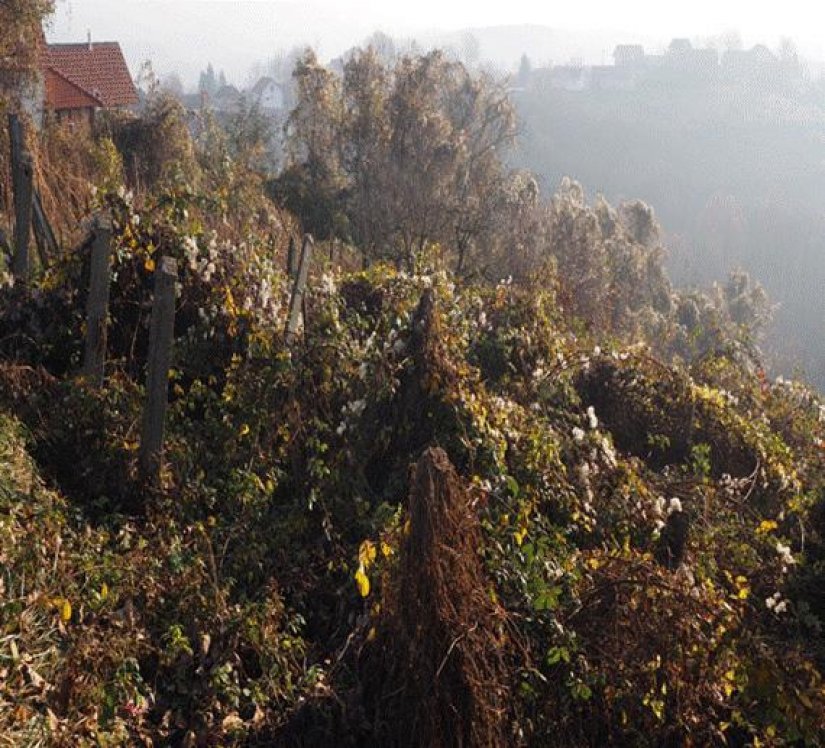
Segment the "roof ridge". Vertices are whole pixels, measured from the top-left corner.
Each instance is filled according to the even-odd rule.
[[[47,48],[66,47],[72,47],[85,48],[89,46],[89,42],[52,42],[46,44]],[[92,41],[91,43],[92,47],[105,46],[120,46],[120,42],[112,40],[113,41]]]

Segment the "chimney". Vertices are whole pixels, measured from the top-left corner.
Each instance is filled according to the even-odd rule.
[[[87,35],[88,51],[93,51],[93,47],[91,29],[87,30]]]

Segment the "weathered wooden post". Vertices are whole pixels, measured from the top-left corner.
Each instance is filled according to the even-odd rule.
[[[297,276],[295,280],[290,302],[286,331],[286,340],[288,344],[292,342],[297,333],[300,320],[305,308],[304,299],[314,242],[311,235],[306,235],[303,242]]]
[[[110,291],[111,270],[111,246],[112,232],[110,219],[98,215],[94,224],[88,297],[87,302],[87,323],[83,370],[84,377],[95,387],[101,387],[103,383],[107,340],[107,321]]]
[[[290,278],[294,278],[296,274],[297,254],[294,236],[290,236],[288,248],[287,261],[287,273]]]
[[[19,167],[20,159],[24,149],[23,134],[22,125],[18,115],[11,112],[8,116],[8,124],[10,148],[10,162],[13,180],[17,180],[17,172]]]
[[[160,483],[164,429],[168,394],[168,381],[174,332],[175,302],[175,287],[178,273],[176,260],[169,257],[162,257],[156,268],[154,278],[155,287],[151,319],[146,398],[143,420],[139,464],[140,478],[146,484],[155,487]]]
[[[20,191],[20,164],[24,148],[22,126],[18,115],[14,113],[9,113],[8,118],[8,124],[10,151],[10,166],[12,185],[12,195],[16,206],[17,197]],[[16,233],[11,237],[10,258],[13,264],[16,252]]]
[[[28,283],[31,269],[31,261],[29,251],[29,245],[32,221],[33,199],[33,161],[30,153],[24,152],[20,158],[17,180],[13,180],[15,184],[15,250],[12,268],[13,274],[17,280],[23,283]]]

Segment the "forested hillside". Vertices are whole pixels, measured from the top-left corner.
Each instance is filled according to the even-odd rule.
[[[503,156],[516,131],[513,108],[501,87],[437,53],[386,63],[370,50],[355,54],[339,77],[307,53],[296,68],[297,105],[288,124],[289,163],[279,175],[259,172],[262,131],[240,118],[224,130],[206,110],[194,129],[179,104],[152,88],[143,114],[103,116],[88,135],[53,126],[26,134],[61,246],[24,277],[3,270],[0,311],[0,742],[10,745],[560,746],[821,745],[825,740],[823,567],[825,563],[825,402],[798,381],[767,378],[758,345],[771,306],[762,289],[742,273],[701,291],[678,291],[667,278],[658,224],[644,202],[589,201],[573,180],[546,197],[529,173],[509,171]],[[175,259],[173,344],[161,465],[150,481],[141,461],[148,367],[158,332],[151,318]],[[89,276],[101,236],[112,246],[103,381],[88,373]]]
[[[698,285],[725,278],[732,269],[744,269],[762,283],[778,305],[768,347],[770,362],[800,367],[807,378],[821,388],[825,383],[825,360],[817,343],[825,334],[825,304],[821,290],[825,285],[825,207],[822,201],[825,173],[820,153],[825,120],[821,88],[808,84],[799,89],[726,82],[702,85],[676,79],[668,85],[646,85],[632,91],[557,91],[536,83],[515,96],[524,131],[515,161],[536,171],[544,187],[554,188],[564,176],[575,175],[590,193],[603,193],[610,201],[637,197],[653,204],[664,227],[669,253],[666,265],[679,286]]]

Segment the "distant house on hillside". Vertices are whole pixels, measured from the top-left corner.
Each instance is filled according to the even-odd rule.
[[[220,87],[213,96],[208,99],[208,102],[216,112],[227,112],[234,111],[239,105],[241,98],[241,93],[236,87],[230,84]]]
[[[607,91],[632,91],[636,89],[638,82],[638,73],[632,66],[595,66],[592,68],[591,81],[591,86],[594,90]]]
[[[714,76],[718,70],[719,64],[718,53],[713,49],[700,49],[694,48],[689,39],[672,39],[665,56],[665,66],[671,70],[697,80],[705,80]]]
[[[691,42],[685,38],[673,38],[668,48],[668,52],[672,55],[677,56],[685,56],[690,54],[693,50]]]
[[[285,108],[286,103],[286,99],[283,87],[271,77],[262,77],[249,91],[249,96],[251,100],[259,106],[262,111],[269,113],[280,112]]]
[[[644,46],[637,44],[621,44],[616,47],[613,54],[614,63],[617,67],[621,67],[639,65],[643,63],[645,58]]]
[[[567,66],[556,66],[549,70],[549,87],[553,89],[569,91],[583,91],[587,90],[591,87],[592,69],[581,65],[569,65]]]
[[[787,76],[777,56],[776,57],[766,46],[759,44],[748,50],[729,50],[724,53],[721,64],[724,77],[733,82],[762,86],[772,86],[778,84]]]
[[[47,44],[42,62],[45,87],[45,112],[61,121],[92,124],[97,110],[127,107],[138,103],[138,94],[119,44],[115,42],[105,42],[93,43],[90,38],[85,44]]]

